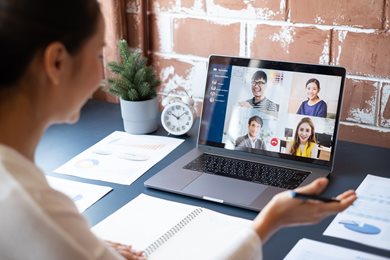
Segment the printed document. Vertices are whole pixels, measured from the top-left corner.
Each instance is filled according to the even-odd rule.
[[[110,187],[102,186],[79,182],[59,178],[45,175],[50,186],[54,189],[63,193],[72,199],[76,205],[80,213],[83,212],[113,189]]]
[[[84,178],[129,185],[132,183],[158,162],[171,152],[185,140],[182,139],[149,135],[132,135],[125,132],[116,131],[105,138],[73,158],[69,161],[55,170],[54,172],[64,174],[76,176]]]
[[[341,213],[338,214],[325,231],[324,235],[345,239],[371,246],[387,250],[390,250],[390,179],[371,175],[367,175],[356,191],[358,198],[351,206]]]
[[[301,239],[287,255],[283,260],[314,260],[347,260],[345,259],[354,260],[387,260],[390,258],[387,258],[367,253],[360,251],[349,249],[342,247],[329,244],[308,239]]]

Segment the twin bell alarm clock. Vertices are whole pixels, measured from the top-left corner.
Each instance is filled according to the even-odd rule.
[[[181,96],[177,95],[173,96],[171,95],[172,89],[166,96],[162,101],[163,110],[161,114],[161,119],[162,125],[166,131],[170,134],[175,135],[182,135],[187,133],[191,129],[194,124],[195,120],[195,116],[194,101],[184,88],[179,91],[185,92],[186,96]],[[173,89],[177,93],[179,89]]]

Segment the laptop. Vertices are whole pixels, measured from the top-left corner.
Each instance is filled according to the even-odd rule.
[[[146,187],[158,189],[258,211],[262,209],[276,193],[307,184],[319,177],[324,177],[331,173],[333,168],[343,89],[346,71],[341,67],[244,58],[213,55],[209,57],[205,90],[197,144],[195,148],[143,183]],[[321,143],[317,143],[316,137],[320,139]]]

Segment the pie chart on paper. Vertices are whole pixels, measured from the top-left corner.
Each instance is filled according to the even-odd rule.
[[[78,168],[87,169],[92,168],[98,165],[99,163],[99,161],[95,159],[84,159],[80,160],[76,162],[75,162],[74,166]]]
[[[338,222],[341,224],[346,228],[349,230],[359,233],[371,235],[375,235],[380,233],[381,231],[381,229],[373,225],[364,223],[362,224],[356,223],[358,222],[347,220],[346,220]]]

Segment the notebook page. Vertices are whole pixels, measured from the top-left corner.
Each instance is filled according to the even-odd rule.
[[[92,228],[92,231],[99,237],[103,239],[131,245],[138,250],[143,250],[198,207],[194,206],[178,203],[156,198],[143,194],[141,194]]]
[[[244,219],[238,218],[223,214],[203,208],[203,211],[187,225],[167,241],[160,248],[150,255],[148,259],[184,259],[188,260],[193,259],[209,259],[210,256],[222,252],[228,248],[233,240],[238,236],[236,235],[250,226],[251,221]]]

